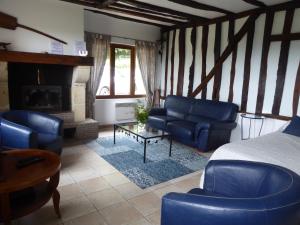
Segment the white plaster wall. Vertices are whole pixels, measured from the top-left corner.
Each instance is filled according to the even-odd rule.
[[[74,45],[76,40],[83,41],[84,39],[84,21],[83,8],[74,4],[67,3],[57,0],[0,0],[0,11],[15,17],[17,17],[19,23],[37,29],[60,39],[65,41],[69,44],[64,46],[64,54],[69,55],[74,55]],[[0,41],[12,43],[9,49],[14,51],[35,52],[41,53],[50,51],[50,47],[51,39],[46,37],[18,27],[16,30],[9,30],[0,28]]]
[[[117,103],[133,103],[137,102],[137,99],[97,99],[95,103],[95,120],[97,120],[98,121],[100,125],[104,125],[113,124],[119,122],[121,121],[116,121],[115,112],[116,114],[115,105]],[[140,99],[143,100],[143,98]]]
[[[155,41],[160,39],[160,30],[158,27],[134,22],[122,20],[114,18],[99,14],[93,13],[85,10],[84,15],[84,21],[85,30],[91,32],[106,34],[128,38],[136,39],[138,40]]]
[[[264,30],[266,15],[262,13],[256,21],[252,53],[248,95],[247,112],[255,113],[257,100],[257,96],[261,62]],[[286,76],[280,111],[280,115],[285,116],[292,116],[292,101],[296,75],[300,59],[299,50],[300,52],[300,41],[292,41],[290,48],[287,71]],[[275,92],[278,66],[281,44],[281,42],[272,42],[270,48],[268,63],[265,92],[263,109],[263,113],[272,113],[272,109]],[[234,81],[233,89],[234,93],[233,98],[233,102],[240,106],[241,102],[244,75],[245,53],[247,36],[245,36],[238,45],[235,80]],[[231,56],[229,56],[223,65],[222,78],[220,93],[220,100],[224,101],[228,100],[230,76],[231,64]],[[198,27],[197,30],[195,69],[194,90],[201,82],[201,57],[202,27]],[[209,25],[209,32],[207,58],[207,74],[214,64],[214,55],[215,25]],[[186,96],[189,79],[189,68],[191,59],[190,32],[191,31],[187,30],[186,51],[186,60],[183,90],[184,96]],[[285,11],[275,12],[275,16],[272,30],[272,34],[278,34],[282,33],[285,16]],[[275,131],[287,121],[276,120],[267,118],[265,122],[262,132],[264,134]],[[228,34],[228,21],[222,24],[222,38],[221,46],[223,51],[228,42],[227,36]],[[296,9],[293,23],[292,32],[300,32],[300,9]],[[242,18],[235,21],[235,33],[237,33],[244,24],[247,18]],[[232,134],[232,140],[240,140],[240,117],[238,120],[239,124]],[[207,98],[211,99],[214,78],[208,83],[207,90]],[[167,89],[167,96],[170,92],[170,82],[168,82]],[[258,132],[258,124],[255,129],[256,134],[252,133],[251,136],[256,136]],[[170,45],[168,50],[170,51],[172,47],[172,41],[170,40]],[[202,98],[200,92],[195,98]],[[245,129],[248,130],[248,124],[245,122]],[[298,107],[298,116],[300,111],[300,107]],[[171,53],[168,59],[170,63]],[[171,69],[169,64],[169,74]],[[168,75],[168,81],[171,79]],[[178,55],[177,51],[174,56]],[[179,65],[175,65],[175,69]],[[162,75],[164,78],[164,70]],[[179,76],[175,72],[175,76]],[[178,78],[174,77],[174,81]],[[169,35],[172,36],[172,31]],[[166,63],[164,58],[163,63]]]

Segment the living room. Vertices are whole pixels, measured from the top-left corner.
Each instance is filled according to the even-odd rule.
[[[297,225],[300,220],[300,169],[298,165],[300,141],[299,97],[300,73],[300,5],[298,1],[276,0],[236,0],[220,1],[198,0],[181,1],[175,0],[77,0],[0,0],[0,125],[1,170],[0,179],[0,222],[7,224],[47,224],[68,225],[83,224],[112,225],[247,224]]]

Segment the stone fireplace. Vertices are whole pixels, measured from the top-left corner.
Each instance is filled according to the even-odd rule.
[[[0,111],[25,109],[26,110],[40,111],[56,115],[64,120],[65,129],[76,129],[75,136],[82,138],[96,137],[98,133],[98,125],[97,121],[86,118],[86,84],[89,79],[90,73],[90,67],[93,63],[92,58],[87,57],[67,56],[61,56],[46,54],[0,51]]]

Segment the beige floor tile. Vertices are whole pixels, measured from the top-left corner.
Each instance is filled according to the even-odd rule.
[[[129,199],[145,193],[146,193],[146,191],[140,188],[136,185],[134,183],[130,182],[131,183],[127,183],[119,185],[114,187],[125,199]]]
[[[74,183],[75,182],[71,176],[66,172],[62,172],[61,170],[60,175],[59,187],[60,186],[62,186]]]
[[[134,205],[133,206],[145,216],[149,215],[153,213],[161,208],[161,200],[158,196],[151,192],[144,194],[129,200],[130,203]]]
[[[96,209],[88,199],[87,197],[83,196],[84,197],[75,198],[70,200],[62,201],[61,200],[60,209],[63,221],[67,221],[84,215],[89,214],[96,211]]]
[[[93,204],[97,209],[102,209],[117,203],[125,201],[124,197],[123,199],[121,195],[121,194],[112,188],[108,189],[106,189],[102,191],[96,192],[88,195],[88,197]]]
[[[122,184],[129,183],[130,181],[129,179],[119,172],[117,172],[112,174],[104,176],[103,176],[108,182],[109,183],[113,186],[117,186]]]
[[[107,181],[102,177],[98,177],[96,178],[95,178],[78,182],[82,190],[85,194],[89,194],[94,192],[101,191],[108,188],[112,188],[111,187]]]
[[[70,199],[83,196],[84,194],[80,188],[80,186],[79,185],[75,183],[76,184],[71,184],[58,187],[58,190],[60,194],[61,200],[70,200]]]
[[[100,163],[102,164],[94,163],[89,165],[90,167],[94,169],[99,176],[103,176],[110,175],[114,173],[115,173],[119,172],[112,166],[106,162],[107,163]]]
[[[137,221],[143,219],[143,217],[136,209],[126,202],[122,202],[111,206],[101,210],[101,212],[105,218],[109,225],[124,225],[134,221]]]
[[[184,192],[186,192],[194,188],[199,188],[200,178],[197,176],[193,176],[195,177],[188,178],[184,180],[177,182],[174,183],[175,186],[179,188]]]
[[[146,217],[147,220],[153,225],[160,225],[161,223],[161,211],[159,210],[154,213]]]
[[[61,225],[62,223],[62,222],[57,216],[54,211],[54,209],[52,203],[53,202],[50,202],[44,206],[40,209],[33,213],[20,219],[19,220],[19,224],[22,225],[42,225],[40,224],[47,225]]]
[[[83,166],[81,167],[77,167],[71,170],[68,170],[68,172],[75,181],[78,182],[83,181],[81,180],[86,180],[94,178],[99,177],[95,170],[94,170],[88,166]]]
[[[161,198],[166,194],[172,192],[184,192],[183,190],[176,186],[172,184],[173,185],[169,185],[156,190],[154,190],[154,192],[157,196]]]
[[[98,212],[92,212],[94,213],[87,214],[85,215],[74,219],[63,223],[65,224],[63,225],[107,225],[103,216]]]
[[[128,223],[125,225],[151,225],[150,222],[149,223],[146,219],[142,219],[140,220]]]

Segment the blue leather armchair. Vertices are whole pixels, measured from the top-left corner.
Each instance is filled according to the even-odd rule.
[[[234,104],[224,102],[198,99],[176,96],[168,96],[165,101],[164,108],[155,108],[150,110],[147,123],[150,127],[169,132],[175,140],[180,142],[197,148],[202,151],[207,151],[215,149],[224,144],[228,143],[230,140],[231,132],[236,126],[235,120],[236,120],[238,110],[238,106]]]
[[[182,193],[170,193],[164,196],[162,202],[162,212],[161,225],[263,225],[300,225],[300,176],[285,168],[269,164],[243,161],[223,160],[219,161],[210,161],[206,168],[204,187],[203,189],[196,188],[186,194]]]
[[[60,155],[62,150],[62,129],[63,121],[60,119],[49,115],[44,113],[34,112],[22,110],[15,110],[11,111],[3,112],[0,122],[0,145],[3,149],[28,148],[37,148],[52,151]]]

